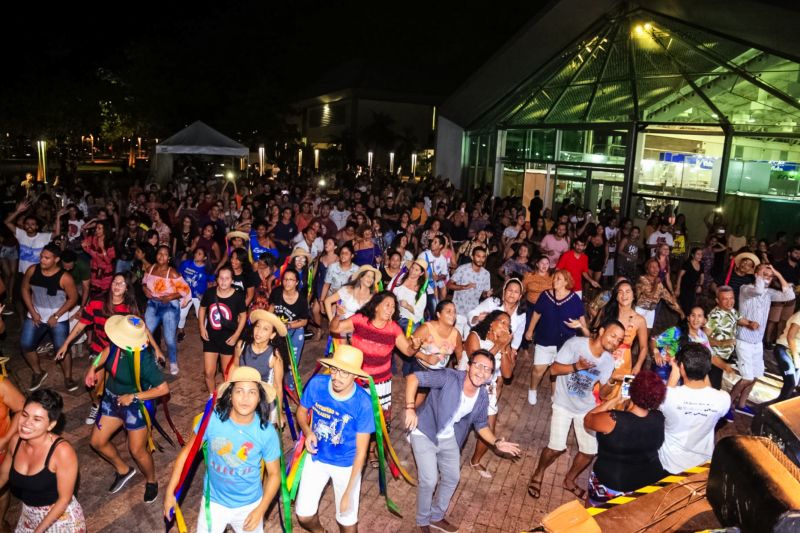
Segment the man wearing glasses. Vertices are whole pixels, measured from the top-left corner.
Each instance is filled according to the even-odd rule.
[[[362,370],[363,353],[353,346],[341,345],[335,349],[334,357],[317,360],[324,366],[330,369],[330,375],[319,374],[311,379],[305,388],[297,414],[298,423],[305,436],[305,445],[308,455],[305,460],[299,486],[295,511],[300,525],[313,533],[324,533],[318,514],[319,501],[328,482],[332,480],[336,510],[336,518],[340,531],[347,533],[357,531],[357,524],[361,478],[371,435],[375,430],[371,400],[368,392],[355,384],[355,377],[367,379],[369,375]]]
[[[488,409],[489,401],[486,385],[493,375],[495,364],[494,356],[486,350],[477,350],[472,354],[467,372],[447,368],[434,371],[424,371],[411,374],[406,378],[405,399],[412,399],[405,405],[405,425],[411,432],[411,444],[418,470],[418,487],[416,523],[423,533],[434,529],[450,533],[457,532],[458,528],[447,521],[444,517],[460,478],[460,452],[472,427],[480,437],[496,451],[515,456],[519,454],[519,445],[496,437],[488,425]],[[413,401],[420,386],[430,388],[429,393],[418,414]],[[438,491],[434,497],[438,480]]]
[[[596,406],[593,390],[598,381],[602,386],[607,383],[615,367],[615,363],[612,354],[619,346],[625,334],[624,326],[618,320],[610,320],[603,325],[594,337],[574,337],[568,340],[558,352],[549,372],[557,378],[552,401],[553,405],[549,443],[542,451],[535,471],[528,485],[528,493],[534,498],[539,498],[545,470],[566,450],[569,431],[573,424],[579,450],[563,480],[563,488],[571,492],[581,501],[587,492],[576,484],[577,477],[592,461],[597,452],[597,441],[594,433],[584,428],[583,417]]]

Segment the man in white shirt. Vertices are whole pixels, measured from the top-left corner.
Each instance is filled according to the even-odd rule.
[[[319,222],[313,222],[305,227],[302,232],[297,235],[293,240],[295,247],[303,249],[311,255],[312,260],[316,259],[320,253],[324,250],[324,244],[321,238],[317,236],[319,226]]]
[[[454,273],[453,277],[447,282],[447,288],[453,291],[453,300],[457,314],[466,318],[467,314],[478,306],[482,298],[488,298],[491,294],[491,282],[489,272],[484,268],[487,252],[484,247],[478,246],[472,249],[471,263],[459,266]]]
[[[31,205],[27,199],[19,203],[15,211],[7,216],[5,220],[6,226],[15,236],[19,244],[19,257],[18,272],[24,274],[31,265],[40,264],[40,255],[45,245],[51,242],[53,233],[49,232],[39,232],[39,223],[37,219],[32,213],[25,216],[21,227],[17,226],[15,222],[19,215],[28,210]],[[56,216],[55,234],[60,236],[61,216]],[[58,215],[64,214],[62,209]]]
[[[430,239],[430,249],[425,251],[418,256],[418,259],[422,259],[426,261],[429,267],[426,275],[430,278],[427,291],[427,305],[429,316],[434,317],[434,310],[438,301],[446,298],[446,284],[449,277],[449,266],[447,258],[443,255],[444,241],[444,237],[440,235],[436,235]]]
[[[664,469],[674,475],[693,467],[711,460],[714,446],[714,429],[717,423],[730,409],[730,398],[729,393],[715,389],[706,383],[706,378],[711,368],[711,354],[705,346],[695,343],[689,343],[680,349],[676,357],[670,360],[672,367],[668,383],[667,395],[660,409],[665,416],[665,439],[659,451],[659,458]],[[676,386],[682,377],[684,385]]]
[[[660,223],[659,229],[651,234],[647,241],[647,245],[651,252],[650,256],[654,256],[658,246],[662,244],[666,244],[672,249],[674,245],[674,240],[672,235],[668,232],[669,226],[669,219],[662,219]]]
[[[335,224],[340,231],[345,225],[349,216],[351,215],[351,212],[345,209],[345,204],[344,200],[340,198],[337,202],[335,209],[331,210],[329,217]]]
[[[571,492],[580,500],[584,499],[586,491],[576,484],[577,477],[593,460],[597,452],[597,442],[594,432],[584,429],[583,417],[596,406],[593,390],[596,383],[606,385],[615,367],[612,354],[619,346],[625,334],[625,327],[618,320],[610,320],[601,327],[595,337],[574,337],[568,340],[559,351],[553,364],[550,368],[551,375],[556,377],[553,399],[553,410],[551,420],[549,444],[542,450],[536,469],[529,482],[528,493],[534,498],[539,498],[545,470],[567,449],[567,440],[571,427],[574,427],[578,450],[563,481],[563,488]]]

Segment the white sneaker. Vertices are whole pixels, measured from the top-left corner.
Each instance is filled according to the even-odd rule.
[[[87,417],[85,420],[85,424],[87,425],[91,425],[95,423],[96,421],[97,416],[99,408],[100,407],[96,405],[92,405],[89,412]]]
[[[170,374],[173,375],[177,375],[179,371],[179,368],[177,364],[175,363],[170,363]]]
[[[531,405],[536,405],[537,401],[537,390],[533,390],[529,389],[528,394],[528,403]]]

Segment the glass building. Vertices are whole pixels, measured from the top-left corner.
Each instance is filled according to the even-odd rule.
[[[522,195],[525,206],[537,188],[548,206],[557,206],[567,197],[592,210],[608,199],[626,215],[638,220],[667,203],[678,207],[699,231],[704,216],[714,209],[722,210],[732,231],[740,226],[745,235],[772,236],[781,229],[800,231],[800,60],[754,46],[742,40],[640,8],[622,8],[598,19],[578,38],[464,128],[460,182],[468,190],[491,183],[496,195]]]

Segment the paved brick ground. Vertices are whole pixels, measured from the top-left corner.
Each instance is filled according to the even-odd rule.
[[[521,531],[535,526],[544,514],[572,498],[572,494],[562,489],[561,482],[576,448],[574,438],[570,436],[570,453],[559,458],[545,476],[540,499],[534,501],[526,492],[527,481],[548,438],[550,413],[549,384],[544,384],[539,394],[540,402],[535,408],[527,405],[527,378],[530,368],[530,360],[520,356],[515,382],[505,389],[501,402],[497,434],[522,445],[523,454],[517,462],[502,459],[489,452],[483,461],[494,477],[486,480],[468,466],[476,437],[470,436],[462,456],[461,480],[451,505],[448,520],[459,525],[462,532],[504,532]],[[86,514],[89,531],[110,533],[164,531],[160,499],[148,505],[142,501],[144,487],[142,475],[138,475],[119,493],[111,495],[107,492],[113,473],[113,469],[89,448],[90,426],[83,425],[90,399],[84,392],[65,393],[60,372],[52,360],[45,360],[44,366],[50,374],[46,384],[64,394],[67,420],[62,434],[77,449],[80,466],[80,481],[78,498]],[[186,330],[190,334],[179,346],[180,376],[167,376],[171,391],[170,411],[181,432],[187,432],[193,417],[200,412],[207,397],[202,380],[201,347],[196,322],[190,317]],[[388,513],[378,492],[377,470],[367,467],[362,485],[359,526],[361,531],[398,533],[415,531],[415,489],[399,479],[389,483],[390,495],[403,511],[403,519]],[[10,365],[12,376],[21,386],[29,383],[31,372],[20,357],[16,356],[18,323],[15,317],[10,317],[6,352],[15,354]],[[177,452],[157,434],[155,438],[164,446],[164,452],[155,452],[155,460],[161,491],[166,485]],[[392,438],[401,461],[415,474],[414,461],[397,413],[393,420]],[[183,506],[190,532],[194,530],[202,487],[200,481],[195,481]],[[332,491],[328,487],[320,506],[323,525],[330,531],[336,531]],[[324,347],[323,342],[307,342],[300,371],[307,376]],[[270,532],[281,531],[277,506],[272,506],[264,529]],[[397,377],[394,389],[394,405],[402,405],[403,379]],[[87,358],[75,359],[75,377],[81,377],[89,364]],[[12,502],[8,522],[15,523],[18,513],[18,503]],[[114,440],[120,449],[124,447],[124,435],[118,434]],[[287,430],[282,437],[287,450],[291,440]],[[746,431],[745,421],[737,421],[737,431]],[[163,414],[159,413],[159,421],[167,428]],[[732,426],[725,433],[736,431]],[[585,484],[585,472],[580,481]]]

